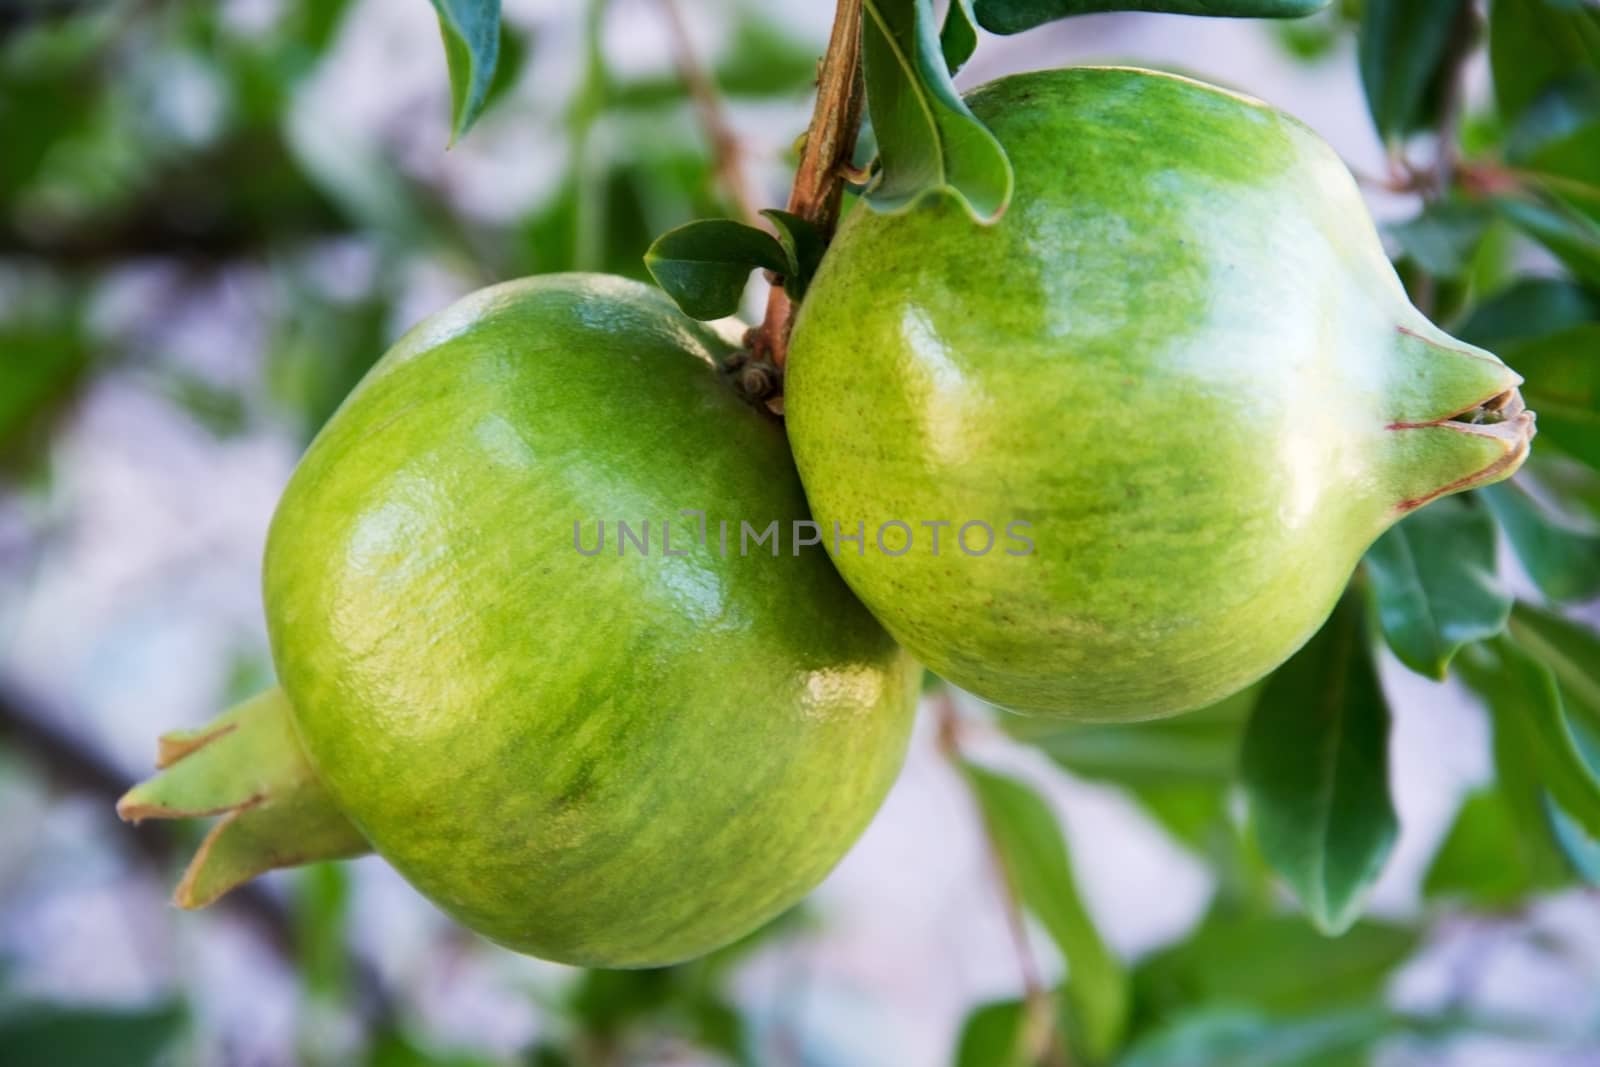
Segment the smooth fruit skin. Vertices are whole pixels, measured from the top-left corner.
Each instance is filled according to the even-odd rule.
[[[996,226],[979,227],[948,199],[889,216],[857,208],[840,229],[795,321],[785,389],[789,435],[813,511],[826,528],[869,531],[862,551],[847,543],[834,560],[853,589],[895,635],[933,670],[984,699],[1014,709],[1105,721],[1152,717],[1204,706],[1241,688],[1287,659],[1323,622],[1364,550],[1387,525],[1434,496],[1509,475],[1525,454],[1533,423],[1513,392],[1520,379],[1490,354],[1449,339],[1409,305],[1348,173],[1331,150],[1302,124],[1258,102],[1173,75],[1108,68],[1049,71],[1006,78],[974,91],[968,103],[1004,144],[1016,171],[1015,201]],[[953,536],[972,520],[995,528],[997,547],[980,557],[962,553]],[[888,519],[909,523],[916,536],[911,551],[891,558],[872,535]],[[1004,532],[1016,520],[1036,548],[1030,555]],[[926,522],[949,521],[936,557]],[[1452,420],[1486,402],[1500,411]]]
[[[804,520],[808,510],[779,424],[736,399],[713,365],[729,348],[712,330],[682,317],[658,291],[616,278],[566,274],[508,283],[476,293],[414,329],[379,363],[320,434],[294,475],[271,525],[264,577],[272,652],[306,751],[332,797],[382,856],[447,913],[503,945],[553,960],[604,967],[658,966],[701,954],[740,936],[800,899],[836,864],[878,807],[902,761],[920,672],[849,592],[819,549],[719,556],[717,520]],[[613,523],[651,524],[651,555],[617,555]],[[597,520],[607,523],[606,551],[591,558],[574,550],[574,521],[592,550]],[[697,547],[686,507],[707,512],[710,547]],[[674,558],[661,555],[661,521],[673,520]]]

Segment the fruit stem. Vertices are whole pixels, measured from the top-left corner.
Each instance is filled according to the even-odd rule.
[[[861,54],[862,0],[838,0],[830,40],[820,66],[817,98],[788,202],[788,211],[814,224],[825,242],[830,241],[837,224],[848,171],[860,129],[864,100]],[[770,291],[763,323],[751,333],[747,345],[754,360],[764,360],[781,369],[785,363],[792,308],[782,286],[774,285]]]
[[[174,894],[174,903],[185,908],[199,908],[267,870],[324,859],[347,858],[370,850],[367,842],[334,804],[306,758],[292,727],[290,704],[281,689],[273,689],[241,703],[200,729],[170,733],[160,737],[157,764],[161,773],[128,791],[117,803],[117,812],[125,821],[220,816],[195,853]]]

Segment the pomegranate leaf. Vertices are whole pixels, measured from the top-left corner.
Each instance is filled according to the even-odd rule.
[[[1318,634],[1269,679],[1245,735],[1241,760],[1242,775],[1263,857],[1289,884],[1317,927],[1330,936],[1342,932],[1356,920],[1366,895],[1396,842],[1397,821],[1388,783],[1389,710],[1377,678],[1364,625],[1364,609],[1357,597],[1347,594]]]
[[[907,210],[928,195],[943,192],[953,194],[974,219],[985,224],[999,220],[1010,200],[1015,182],[1011,165],[998,141],[972,114],[954,87],[941,46],[930,0],[864,0],[863,52],[868,108],[879,151],[878,170],[866,190],[867,201],[877,210],[889,213]]]
[[[431,0],[437,12],[448,66],[452,97],[452,143],[464,135],[481,114],[487,103],[499,56],[500,42],[500,0]]]
[[[645,255],[645,264],[657,283],[689,317],[704,320],[720,318],[736,312],[750,271],[759,268],[786,275],[797,269],[783,243],[767,232],[731,219],[698,220],[666,232],[653,243]]]
[[[1399,659],[1418,674],[1442,680],[1454,655],[1466,644],[1495,636],[1504,629],[1511,607],[1511,597],[1496,574],[1496,526],[1492,513],[1482,507],[1473,507],[1458,498],[1449,498],[1414,513],[1385,533],[1367,552],[1366,563],[1384,636]]]
[[[1313,13],[1326,5],[1327,0],[973,0],[977,23],[988,31],[999,34],[1015,34],[1052,21],[1076,15],[1113,11],[1140,11],[1228,17],[1296,18]]]

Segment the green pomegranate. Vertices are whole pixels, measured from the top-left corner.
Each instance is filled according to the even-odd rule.
[[[375,849],[442,910],[504,946],[559,961],[605,967],[659,966],[703,953],[740,936],[795,902],[835,865],[877,809],[903,758],[920,671],[846,589],[821,548],[741,551],[721,523],[786,524],[809,518],[780,424],[742,402],[719,374],[725,341],[677,312],[661,293],[622,279],[568,274],[509,283],[478,292],[412,330],[372,371],[323,430],[295,472],[273,520],[263,572],[269,632],[281,686],[201,730],[163,739],[162,775],[129,793],[118,809],[127,817],[223,814],[179,887],[178,903],[197,906],[270,867]]]
[[[1332,150],[1299,122],[1254,100],[1175,76],[1130,69],[1071,69],[1011,76],[974,91],[968,103],[1004,145],[1016,170],[1015,200],[996,226],[978,227],[948,199],[893,216],[855,210],[828,251],[795,322],[786,387],[788,430],[811,508],[826,531],[866,536],[832,546],[843,577],[890,631],[933,670],[988,701],[1014,709],[1099,721],[1153,717],[1200,707],[1234,692],[1284,662],[1324,621],[1364,550],[1391,523],[1438,496],[1506,478],[1524,459],[1534,427],[1515,390],[1521,379],[1491,354],[1451,339],[1411,306],[1384,254],[1352,179]]]

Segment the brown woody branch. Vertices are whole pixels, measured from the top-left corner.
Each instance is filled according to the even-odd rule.
[[[817,99],[788,203],[789,211],[813,224],[827,242],[836,228],[848,169],[860,129],[864,99],[861,59],[862,0],[838,0],[834,24],[819,74]],[[747,343],[753,358],[767,361],[781,369],[786,359],[792,308],[781,286],[771,289],[763,323],[752,332]]]

